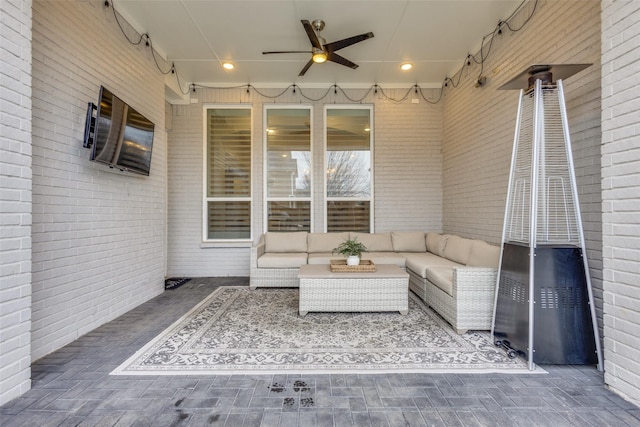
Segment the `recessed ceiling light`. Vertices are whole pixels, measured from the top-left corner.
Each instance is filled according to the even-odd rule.
[[[235,68],[234,64],[229,62],[224,62],[222,65],[224,69],[231,70]]]
[[[404,71],[407,71],[411,69],[412,68],[412,64],[410,63],[403,63],[400,68]]]

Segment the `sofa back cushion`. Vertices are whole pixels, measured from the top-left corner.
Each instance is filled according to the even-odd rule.
[[[443,252],[445,257],[450,260],[466,265],[468,261],[473,240],[464,238],[454,235],[448,235],[446,245]]]
[[[427,251],[444,258],[444,251],[447,241],[448,235],[431,232],[426,234],[426,241]]]
[[[351,232],[350,237],[351,239],[355,239],[365,245],[367,252],[393,252],[393,246],[391,238],[391,233],[373,233]]]
[[[349,239],[349,232],[334,232],[332,233],[308,233],[307,240],[308,253],[330,253],[343,242]]]
[[[293,253],[298,252],[307,252],[307,232],[267,232],[265,235],[265,252],[280,253],[285,253],[289,252]]]
[[[500,249],[498,246],[491,245],[481,240],[473,240],[470,253],[467,264],[469,266],[497,268],[499,263]]]
[[[426,252],[426,240],[424,232],[392,232],[391,235],[394,252]]]

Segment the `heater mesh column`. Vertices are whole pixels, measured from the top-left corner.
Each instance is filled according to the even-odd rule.
[[[602,366],[594,307],[579,210],[569,134],[561,79],[557,83],[537,81],[526,91],[521,91],[508,191],[493,331],[496,343],[506,348],[510,355],[520,354],[528,360],[530,369],[537,363],[552,364],[598,364]]]

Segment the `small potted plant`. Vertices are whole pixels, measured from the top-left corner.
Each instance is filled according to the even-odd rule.
[[[332,253],[339,253],[347,257],[347,265],[356,266],[360,264],[360,258],[363,251],[364,253],[367,249],[365,245],[355,239],[351,240],[352,239],[344,241],[338,247],[334,248]]]

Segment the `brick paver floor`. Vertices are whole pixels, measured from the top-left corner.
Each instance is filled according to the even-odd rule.
[[[34,363],[32,369],[33,383],[30,391],[0,408],[1,427],[27,426],[369,426],[640,426],[640,409],[604,387],[602,374],[593,367],[575,366],[543,366],[549,374],[427,374],[310,375],[128,376],[108,376],[113,369],[220,285],[248,285],[248,278],[196,278],[176,289],[168,291]]]

